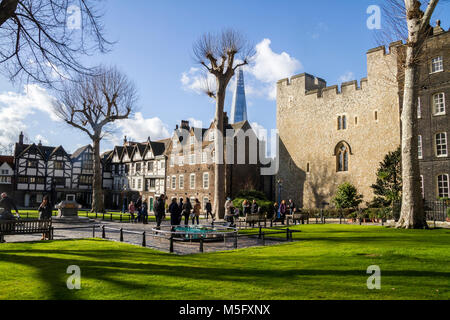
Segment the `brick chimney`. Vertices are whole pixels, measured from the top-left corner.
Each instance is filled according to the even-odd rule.
[[[190,130],[189,121],[183,120],[181,122],[181,129],[183,129]]]
[[[19,136],[19,144],[22,145],[24,144],[24,136],[22,131]]]

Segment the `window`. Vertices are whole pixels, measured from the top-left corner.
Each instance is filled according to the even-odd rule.
[[[438,175],[438,192],[439,198],[449,198],[449,176],[448,174]]]
[[[153,172],[154,168],[154,163],[152,162],[148,162],[147,165],[147,169],[149,172]]]
[[[0,183],[4,184],[8,184],[11,183],[11,179],[12,178],[3,176],[1,177],[0,178]]]
[[[170,158],[170,165],[172,168],[175,164],[175,158],[176,157],[172,156]]]
[[[193,145],[195,144],[195,136],[191,136],[190,139],[190,144]]]
[[[445,157],[448,155],[447,150],[447,134],[445,133],[438,133],[436,136],[436,153],[437,157]]]
[[[338,116],[338,127],[337,125],[338,130],[341,130],[342,128],[342,117],[340,116]]]
[[[214,141],[215,139],[215,132],[213,129],[211,132],[210,130],[209,137],[209,141]]]
[[[418,119],[421,119],[421,113],[422,115],[421,110],[421,99],[419,96],[418,98],[417,113]]]
[[[34,160],[28,160],[27,162],[27,166],[30,168],[37,168],[38,166],[38,162]]]
[[[442,56],[438,56],[440,57],[433,58],[431,62],[431,73],[434,73],[443,71],[443,60]]]
[[[347,172],[349,167],[348,165],[349,161],[349,149],[346,144],[342,143],[338,146],[336,154],[337,160],[337,171],[340,172]]]
[[[179,178],[179,189],[184,189],[184,175],[180,175]]]
[[[172,176],[171,187],[174,191],[176,188],[176,176]]]
[[[65,186],[66,180],[65,178],[54,178],[54,185],[57,186]]]
[[[64,163],[61,161],[55,161],[54,164],[54,169],[57,170],[63,170],[64,166]]]
[[[191,174],[190,177],[190,189],[195,189],[195,182],[196,176],[195,174]]]
[[[433,109],[434,115],[444,115],[445,113],[445,97],[444,93],[438,93],[433,96]]]
[[[184,155],[180,155],[178,159],[179,160],[178,163],[179,161],[179,166],[183,166],[184,164]]]
[[[137,163],[136,166],[136,171],[137,173],[141,173],[141,163]]]
[[[374,117],[375,121],[378,121],[378,111],[375,111],[374,113]]]
[[[208,163],[207,162],[207,152],[203,151],[202,154],[202,158],[201,160],[202,164]]]
[[[37,177],[35,181],[36,181],[36,184],[45,184],[45,178],[43,177]]]
[[[422,199],[425,199],[424,186],[424,179],[422,175],[420,177],[420,181],[421,189]]]
[[[189,155],[189,161],[190,165],[195,165],[195,153],[193,153]]]
[[[132,179],[132,188],[135,189],[136,187],[136,180],[134,179]]]
[[[310,173],[310,163],[307,163],[306,172],[309,173]]]
[[[355,125],[358,125],[358,117],[355,117]]]
[[[418,155],[419,159],[423,159],[423,150],[422,137],[420,134],[418,137]]]
[[[343,116],[342,119],[342,126],[343,130],[346,130],[347,128],[347,120],[346,116]]]
[[[2,175],[8,175],[9,174],[9,170],[2,170]]]
[[[175,137],[173,140],[173,149],[177,149],[178,147],[178,137]]]
[[[137,188],[140,189],[142,188],[142,179],[137,179],[137,184],[138,182]]]
[[[84,153],[82,157],[82,169],[85,170],[93,170],[93,155],[90,153]]]
[[[25,183],[28,183],[28,178],[26,177],[18,177],[18,183],[23,183],[21,184]]]
[[[79,179],[79,183],[82,185],[91,185],[93,181],[93,177],[92,176],[82,175],[81,175]]]
[[[209,173],[204,173],[203,176],[203,187],[204,189],[208,189],[209,187]]]

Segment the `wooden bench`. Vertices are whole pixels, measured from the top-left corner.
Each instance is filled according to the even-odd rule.
[[[242,218],[238,221],[243,222],[244,222],[248,225],[255,226],[255,224],[257,224],[261,222],[265,222],[266,220],[264,215],[262,214],[248,214],[246,217]]]
[[[298,223],[305,224],[305,222],[306,220],[309,225],[309,215],[304,213],[298,212],[297,212],[292,215],[287,215],[286,217],[287,221],[287,225],[291,224],[290,223],[291,220],[292,222],[292,223],[296,225],[298,221]]]
[[[53,238],[53,229],[51,220],[18,220],[14,221],[0,221],[0,243],[4,241],[4,235],[14,235],[37,234],[46,234],[51,241]]]

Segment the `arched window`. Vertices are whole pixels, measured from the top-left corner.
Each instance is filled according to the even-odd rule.
[[[342,126],[343,130],[346,130],[347,128],[347,121],[346,116],[343,116],[342,119]]]
[[[344,142],[340,142],[342,143],[339,143],[335,150],[336,161],[337,165],[337,171],[340,172],[347,172],[349,169],[349,155],[352,153],[348,144]]]

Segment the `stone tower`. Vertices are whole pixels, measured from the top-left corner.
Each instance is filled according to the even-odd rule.
[[[243,121],[248,121],[247,115],[247,111],[246,98],[245,91],[244,76],[242,68],[239,69],[236,75],[236,86],[233,98],[232,106],[231,111],[231,119],[230,123],[233,124]]]

